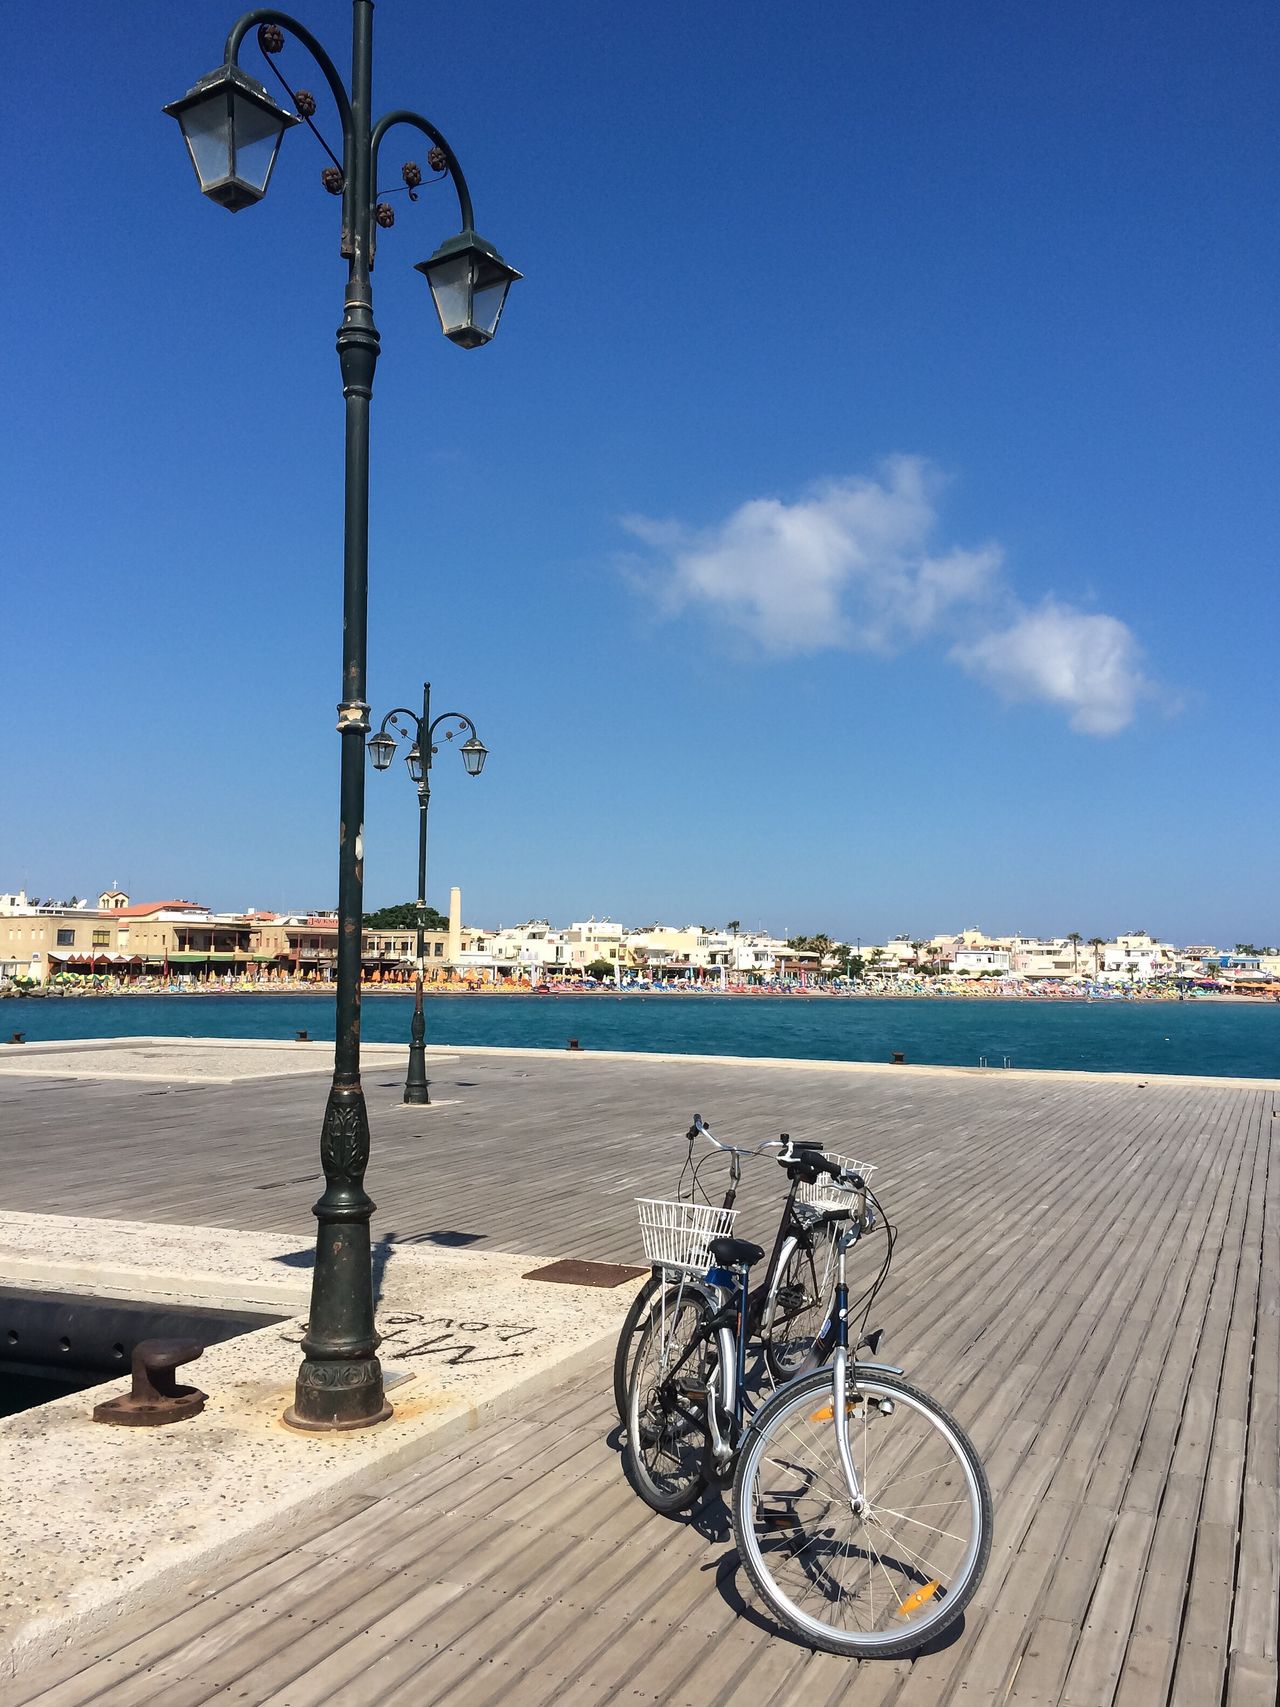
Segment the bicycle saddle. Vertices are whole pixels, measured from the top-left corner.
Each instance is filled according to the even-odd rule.
[[[764,1255],[763,1248],[748,1241],[728,1236],[712,1238],[709,1244],[709,1250],[716,1263],[727,1267],[750,1266],[760,1261]]]

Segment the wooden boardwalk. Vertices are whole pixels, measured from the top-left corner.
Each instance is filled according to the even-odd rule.
[[[621,1260],[636,1256],[631,1195],[674,1184],[677,1134],[696,1105],[723,1132],[756,1139],[785,1128],[882,1164],[875,1180],[900,1231],[898,1261],[874,1321],[887,1329],[885,1352],[957,1414],[985,1458],[996,1501],[996,1544],[987,1576],[956,1638],[910,1662],[857,1664],[807,1652],[771,1626],[739,1569],[718,1498],[681,1524],[653,1516],[625,1486],[612,1437],[606,1368],[317,1519],[0,1691],[3,1704],[258,1703],[592,1704],[609,1702],[876,1707],[1272,1707],[1277,1695],[1280,1421],[1280,1165],[1272,1091],[995,1074],[979,1077],[464,1055],[438,1072],[429,1113],[400,1110],[390,1076],[370,1084],[380,1233]],[[0,1078],[7,1208],[309,1231],[311,1185],[273,1183],[311,1174],[323,1084],[293,1081],[155,1094],[155,1087],[70,1085]],[[758,1219],[747,1199],[744,1231],[763,1221],[777,1170],[757,1164]]]

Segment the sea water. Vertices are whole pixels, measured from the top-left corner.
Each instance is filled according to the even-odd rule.
[[[1125,1072],[1253,1077],[1280,1076],[1280,1002],[1105,1000],[678,995],[594,993],[431,995],[426,1002],[427,1040],[434,1045],[563,1048],[575,1037],[583,1049],[884,1062],[900,1051],[908,1063]],[[0,1050],[11,1031],[24,1031],[29,1041],[139,1035],[292,1039],[301,1028],[320,1041],[334,1036],[334,996],[229,994],[16,998],[0,1001]],[[369,1041],[407,1043],[412,1000],[408,995],[366,994],[362,1004],[362,1035]]]

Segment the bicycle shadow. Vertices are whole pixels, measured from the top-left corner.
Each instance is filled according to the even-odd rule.
[[[733,1612],[772,1638],[784,1641],[807,1652],[816,1651],[803,1638],[776,1619],[753,1599],[747,1600],[739,1583],[745,1577],[739,1552],[735,1546],[718,1560],[706,1562],[700,1569],[714,1572],[716,1588]],[[923,1657],[943,1653],[964,1638],[967,1613],[962,1613],[955,1621],[937,1636],[923,1643],[910,1656],[913,1661]],[[854,1660],[851,1656],[850,1664],[875,1663]],[[733,1533],[730,1521],[730,1539]]]
[[[721,1486],[706,1486],[690,1510],[669,1514],[652,1513],[654,1517],[693,1532],[710,1543],[728,1544],[728,1551],[698,1567],[703,1572],[714,1572],[716,1588],[733,1613],[772,1639],[782,1640],[808,1653],[816,1650],[757,1602],[749,1586],[744,1594],[746,1575],[734,1537],[731,1507]],[[964,1639],[967,1614],[961,1614],[952,1625],[920,1646],[912,1655],[912,1660],[942,1653]],[[618,1455],[627,1483],[637,1498],[643,1499],[624,1451],[625,1426],[616,1421],[605,1435],[605,1445]]]

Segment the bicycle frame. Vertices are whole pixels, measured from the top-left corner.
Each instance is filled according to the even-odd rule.
[[[796,1200],[800,1179],[793,1175],[789,1181],[789,1187],[775,1233],[773,1244],[763,1268],[763,1279],[748,1293],[740,1338],[745,1338],[757,1332],[761,1325],[772,1282],[788,1239],[810,1237],[822,1223],[821,1219],[802,1219],[796,1212]],[[731,1151],[730,1185],[723,1198],[724,1209],[734,1209],[741,1176],[740,1154]],[[712,1271],[707,1277],[708,1283],[725,1289],[735,1283],[727,1271]],[[823,1353],[824,1357],[830,1349],[829,1345]]]
[[[666,1269],[659,1302],[663,1381],[673,1383],[688,1361],[705,1346],[717,1345],[716,1366],[700,1395],[705,1401],[711,1454],[718,1479],[731,1467],[742,1440],[746,1405],[746,1366],[748,1341],[768,1290],[768,1280],[787,1239],[796,1231],[809,1232],[838,1220],[848,1223],[836,1238],[836,1279],[830,1314],[815,1342],[815,1366],[831,1356],[832,1412],[838,1457],[853,1512],[862,1513],[865,1504],[849,1440],[850,1393],[859,1369],[901,1375],[901,1367],[875,1361],[850,1362],[847,1254],[869,1227],[864,1189],[852,1209],[826,1213],[814,1221],[801,1221],[793,1211],[798,1179],[794,1174],[763,1285],[750,1288],[750,1268],[744,1265],[732,1269],[713,1267],[703,1276]],[[673,1289],[675,1313],[687,1291],[702,1298],[712,1310],[702,1329],[671,1365],[667,1366],[667,1299]]]
[[[865,1504],[851,1450],[848,1433],[850,1370],[846,1254],[862,1235],[862,1216],[856,1214],[849,1228],[839,1236],[837,1254],[837,1275],[832,1314],[816,1344],[823,1345],[829,1329],[834,1337],[834,1345],[830,1348],[833,1398],[832,1409],[838,1455],[854,1514],[861,1514]],[[855,1358],[851,1368],[855,1377],[859,1367],[884,1373],[902,1374],[902,1367],[878,1362],[858,1363]]]
[[[745,1336],[738,1333],[729,1358],[724,1355],[724,1339],[733,1339],[745,1303],[748,1270],[741,1270],[739,1277],[722,1270],[713,1270],[705,1280],[686,1273],[666,1272],[669,1285],[662,1288],[659,1303],[659,1342],[661,1346],[663,1382],[673,1382],[692,1356],[705,1344],[721,1341],[718,1363],[722,1381],[727,1377],[728,1392],[720,1396],[724,1411],[734,1421],[736,1434],[741,1422],[743,1381],[745,1373]],[[702,1297],[714,1311],[703,1332],[685,1348],[677,1360],[667,1365],[667,1292],[674,1291],[673,1313],[677,1313],[686,1293]],[[707,1386],[705,1398],[714,1454],[719,1459],[733,1450],[732,1443],[725,1440],[717,1410],[717,1395],[714,1381]],[[735,1293],[729,1302],[711,1276],[722,1276]]]

